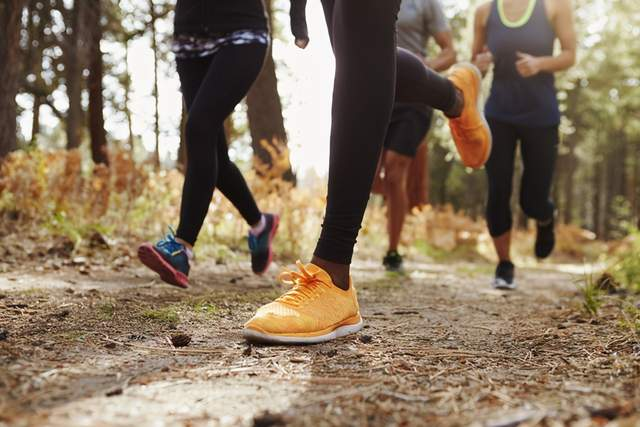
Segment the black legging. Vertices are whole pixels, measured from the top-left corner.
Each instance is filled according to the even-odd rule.
[[[211,201],[214,189],[218,188],[236,207],[248,224],[254,225],[260,221],[261,213],[240,171],[229,159],[227,143],[224,131],[224,121],[233,111],[236,106],[245,96],[261,70],[267,46],[259,44],[222,47],[215,55],[204,58],[190,59],[178,59],[177,65],[182,91],[188,111],[186,130],[187,164],[177,237],[194,244],[204,221]]]
[[[520,197],[520,204],[524,212],[528,217],[541,221],[549,220],[554,214],[554,206],[550,199],[550,193],[557,154],[559,138],[557,126],[541,127],[532,127],[510,124],[489,118],[493,144],[492,152],[486,166],[488,181],[487,224],[492,237],[499,237],[512,228],[511,199],[516,147],[519,139],[523,166]]]
[[[440,110],[449,110],[454,106],[456,96],[454,86],[446,79],[425,67],[420,59],[403,49],[396,49],[395,26],[400,0],[322,0],[336,62],[336,70],[334,86],[327,207],[322,230],[315,252],[316,256],[335,263],[349,264],[367,203],[377,164],[390,119],[394,99],[399,102],[422,103]]]

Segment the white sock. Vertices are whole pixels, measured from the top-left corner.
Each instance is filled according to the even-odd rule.
[[[183,245],[185,252],[189,260],[193,260],[195,256],[193,250],[194,249],[189,248],[185,241],[179,238],[176,238],[176,241],[181,244]]]
[[[264,231],[264,230],[266,226],[266,219],[264,215],[261,215],[261,219],[257,225],[251,228],[250,233],[255,236],[257,236]]]

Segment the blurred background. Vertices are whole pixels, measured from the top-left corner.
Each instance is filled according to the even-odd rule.
[[[59,250],[79,251],[95,239],[113,242],[155,238],[176,221],[184,160],[182,129],[185,116],[170,45],[175,0],[2,0],[0,11],[0,158],[4,157],[0,177],[0,227],[7,254],[25,253],[23,236],[34,242],[26,254]],[[585,259],[608,252],[640,224],[640,48],[640,9],[633,2],[617,0],[575,0],[579,41],[579,65],[559,77],[558,84],[563,116],[559,162],[553,193],[561,215],[559,258]],[[293,45],[288,27],[288,0],[267,0],[273,31],[273,45],[261,77],[227,123],[231,155],[247,175],[264,209],[285,213],[279,250],[284,258],[309,256],[322,219],[328,158],[331,95],[334,64],[319,1],[309,1],[308,12],[311,44],[304,52]],[[485,174],[461,167],[441,115],[429,137],[431,205],[411,217],[404,244],[412,255],[443,259],[455,252],[471,258],[492,256],[482,219],[485,199]],[[216,194],[198,251],[224,262],[244,251],[244,226],[231,207]],[[460,60],[469,59],[472,13],[479,1],[442,0],[452,24]],[[358,250],[358,257],[382,256],[385,221],[382,200],[373,196]],[[530,252],[531,234],[514,198],[523,257]]]

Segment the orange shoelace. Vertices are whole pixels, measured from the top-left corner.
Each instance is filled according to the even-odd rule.
[[[298,260],[296,264],[300,272],[292,271],[284,271],[279,275],[279,279],[283,284],[293,286],[290,290],[276,300],[276,301],[294,306],[298,306],[306,300],[311,299],[319,294],[318,289],[323,286],[327,287],[330,286],[318,278],[320,271],[312,273]]]

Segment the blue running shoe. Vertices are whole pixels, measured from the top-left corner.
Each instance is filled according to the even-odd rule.
[[[263,231],[257,235],[253,235],[250,231],[248,239],[249,247],[251,254],[251,262],[253,273],[260,275],[266,272],[273,259],[272,242],[277,231],[280,219],[276,214],[264,214],[266,223]]]
[[[175,240],[175,234],[170,227],[169,232],[166,237],[155,244],[147,243],[140,246],[138,250],[138,256],[141,262],[152,270],[158,273],[163,281],[169,284],[183,288],[188,288],[188,276],[190,268],[188,255],[185,246]]]

